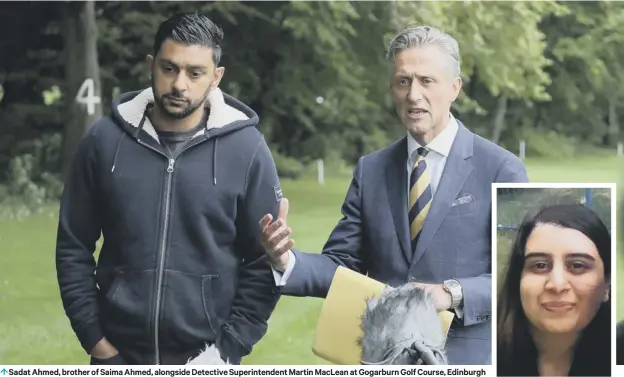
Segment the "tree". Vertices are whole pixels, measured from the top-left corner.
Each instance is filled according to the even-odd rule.
[[[62,175],[67,174],[78,143],[88,128],[92,124],[102,116],[101,90],[98,58],[97,39],[98,32],[95,17],[95,6],[93,0],[83,2],[71,2],[58,4],[62,7],[62,25],[64,48],[65,78],[65,115],[64,136],[62,152]]]
[[[624,95],[624,89],[621,84],[624,79],[624,34],[621,26],[624,22],[624,8],[612,2],[598,2],[594,3],[570,3],[571,11],[567,23],[573,33],[563,33],[553,48],[553,53],[561,63],[560,67],[565,67],[565,62],[572,63],[577,69],[577,75],[571,76],[567,86],[575,86],[568,91],[571,105],[585,112],[591,111],[601,127],[593,127],[593,140],[601,140],[606,146],[613,146],[619,139],[620,126],[618,114]],[[587,130],[586,123],[580,126]]]

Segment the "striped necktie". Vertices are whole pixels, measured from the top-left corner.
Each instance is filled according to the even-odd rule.
[[[415,250],[416,244],[425,221],[425,219],[429,210],[432,198],[432,193],[430,185],[430,179],[425,157],[429,151],[421,147],[417,149],[418,157],[410,176],[409,207],[409,213],[408,218],[410,226],[411,245],[413,250]]]

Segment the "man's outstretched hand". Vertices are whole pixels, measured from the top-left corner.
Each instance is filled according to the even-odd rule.
[[[283,272],[288,265],[289,259],[289,255],[288,251],[294,246],[295,242],[289,237],[293,230],[288,227],[286,221],[289,205],[288,199],[284,198],[280,201],[278,217],[274,222],[271,214],[265,215],[260,221],[261,243],[274,268]]]

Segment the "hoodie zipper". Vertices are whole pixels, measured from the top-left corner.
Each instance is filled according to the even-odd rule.
[[[163,234],[160,252],[160,257],[158,269],[158,275],[157,290],[154,325],[155,362],[158,366],[160,363],[159,334],[160,306],[162,291],[162,283],[164,271],[164,260],[166,249],[168,235],[169,215],[171,196],[171,190],[175,159],[171,157],[168,161],[168,165],[166,170],[168,174],[167,179],[167,183],[165,189],[165,200],[164,217]]]
[[[160,246],[160,260],[158,263],[158,283],[156,287],[156,310],[154,314],[154,348],[156,355],[156,365],[160,365],[160,349],[158,340],[159,328],[158,324],[160,321],[160,303],[162,292],[162,281],[165,270],[165,253],[167,246],[167,235],[169,228],[169,208],[171,204],[171,184],[173,180],[173,166],[175,163],[175,158],[170,158],[167,167],[167,186],[165,186],[165,221],[163,227],[163,232],[162,243]]]
[[[158,266],[158,273],[157,288],[156,303],[154,317],[154,336],[155,364],[160,365],[159,329],[160,313],[160,307],[162,295],[162,283],[164,272],[164,262],[168,235],[171,195],[171,191],[175,161],[175,158],[170,158],[160,150],[140,140],[137,141],[142,145],[159,153],[167,158],[167,182],[165,188],[165,199],[164,218],[162,235]],[[203,138],[194,142],[191,140],[178,155],[179,156],[189,148],[208,140],[208,138]]]
[[[166,250],[168,227],[169,223],[170,197],[175,160],[174,158],[170,158],[160,150],[138,139],[139,144],[151,149],[167,158],[167,165],[166,169],[167,175],[167,180],[164,193],[165,197],[165,203],[162,235],[157,269],[158,273],[156,303],[154,313],[154,348],[155,352],[154,357],[154,362],[156,365],[160,365],[159,332],[160,306],[162,291],[162,282],[164,271],[164,259]]]

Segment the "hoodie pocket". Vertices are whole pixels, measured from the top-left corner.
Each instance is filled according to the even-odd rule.
[[[147,344],[149,340],[147,331],[150,322],[152,289],[154,282],[154,270],[144,270],[142,271],[119,271],[114,274],[111,285],[106,294],[106,302],[103,320],[107,332],[117,339],[122,339],[130,344]]]
[[[204,275],[185,273],[176,271],[166,270],[162,290],[162,302],[160,318],[161,341],[169,344],[172,348],[185,347],[192,345],[200,345],[204,343],[214,341],[216,337],[215,303],[213,299],[213,283],[218,275]]]

